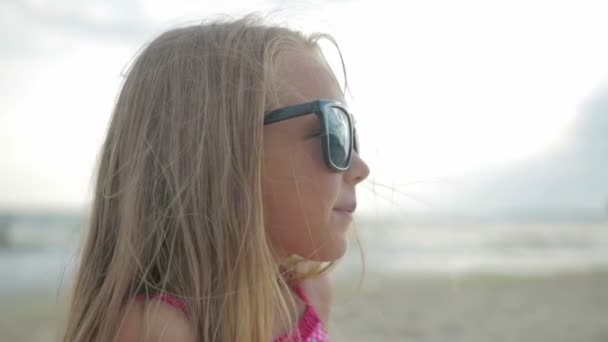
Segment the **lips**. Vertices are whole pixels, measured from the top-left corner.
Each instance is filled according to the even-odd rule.
[[[335,207],[334,210],[339,211],[345,212],[352,213],[356,210],[356,203],[352,203],[354,204],[342,205],[344,206]]]

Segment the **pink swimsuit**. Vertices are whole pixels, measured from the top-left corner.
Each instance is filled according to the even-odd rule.
[[[329,336],[323,325],[323,324],[314,308],[310,303],[306,295],[300,286],[294,286],[294,289],[298,296],[305,302],[306,306],[305,312],[296,329],[290,333],[275,338],[272,342],[326,342],[330,341]],[[175,297],[165,294],[160,293],[153,296],[152,298],[156,298],[182,311],[187,314],[188,309],[186,303]],[[141,300],[145,299],[145,295],[138,295],[135,300]]]

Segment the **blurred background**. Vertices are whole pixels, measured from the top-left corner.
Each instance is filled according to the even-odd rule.
[[[88,208],[96,159],[124,72],[140,47],[166,29],[224,13],[237,16],[256,11],[267,13],[278,9],[270,19],[308,32],[325,31],[336,36],[345,59],[350,90],[349,104],[357,118],[362,155],[373,170],[368,180],[359,187],[357,228],[366,262],[355,242],[334,273],[336,298],[330,330],[337,341],[608,341],[608,82],[607,5],[599,1],[355,1],[115,1],[5,1],[0,2],[0,306],[0,341],[49,341],[58,337]],[[338,66],[337,53],[328,43],[325,51],[333,66]]]

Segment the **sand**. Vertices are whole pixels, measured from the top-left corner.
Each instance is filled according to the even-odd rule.
[[[536,276],[513,276],[481,274],[454,277],[440,276],[406,276],[394,277],[370,276],[361,292],[354,296],[337,296],[334,306],[332,332],[335,341],[435,341],[440,342],[473,341],[535,341],[567,341],[608,342],[608,272],[589,271],[577,273]]]
[[[356,294],[357,279],[341,277],[335,280],[335,300],[330,329],[334,341],[426,341],[448,342],[463,341],[473,342],[478,341],[535,341],[567,341],[608,342],[608,271],[589,271],[585,272],[533,276],[529,275],[512,276],[485,274],[474,274],[457,276],[439,275],[366,275],[363,288]],[[0,296],[0,341],[20,342],[25,341],[55,341],[65,307],[62,298],[55,293],[41,293],[4,294]]]

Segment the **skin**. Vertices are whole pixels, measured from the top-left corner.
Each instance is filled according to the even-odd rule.
[[[266,225],[272,245],[279,258],[295,254],[309,260],[320,261],[333,261],[343,256],[347,248],[347,233],[351,220],[349,216],[339,212],[336,208],[349,207],[356,203],[355,186],[369,175],[368,165],[354,152],[351,166],[346,172],[338,173],[329,169],[324,162],[320,138],[313,136],[320,131],[320,125],[317,115],[310,114],[264,126],[264,165],[263,196]],[[297,51],[285,51],[279,60],[277,72],[280,86],[279,96],[282,100],[281,107],[322,99],[332,99],[345,102],[341,91],[333,76],[314,54]]]
[[[342,213],[336,208],[351,207],[356,203],[356,185],[366,178],[370,171],[366,163],[355,152],[349,169],[341,174],[327,168],[322,154],[321,139],[314,135],[320,131],[320,123],[316,115],[310,114],[264,126],[264,165],[263,194],[265,222],[271,244],[279,259],[295,254],[309,260],[320,261],[333,261],[343,256],[347,248],[347,232],[352,219]],[[279,108],[321,99],[333,99],[345,103],[342,93],[333,75],[315,54],[295,50],[282,52],[277,65],[280,104]],[[327,274],[316,278],[307,279],[301,284],[322,320],[326,323],[330,315],[331,299],[331,282]],[[292,297],[297,304],[295,315],[300,318],[305,312],[305,304],[292,293]],[[275,329],[275,337],[286,332]]]
[[[320,130],[318,118],[313,114],[279,122],[264,127],[263,195],[265,220],[271,245],[277,257],[282,258],[295,254],[310,260],[321,261],[337,260],[345,254],[347,246],[347,233],[351,218],[335,209],[356,204],[355,186],[369,175],[369,167],[355,152],[350,169],[342,173],[333,172],[325,165],[321,148],[321,139],[312,136]],[[345,102],[341,92],[334,77],[313,53],[298,51],[286,51],[281,54],[277,68],[280,90],[281,107],[322,99],[333,99]],[[132,301],[125,307],[125,317],[119,331],[118,342],[137,341],[145,317],[150,320],[149,340],[160,341],[195,342],[194,330],[183,312],[154,298],[148,304]],[[322,321],[327,322],[330,313],[331,299],[331,283],[327,274],[315,278],[304,280],[301,285]],[[290,293],[297,305],[292,313],[297,317],[303,317],[306,305],[295,294]],[[277,325],[273,331],[274,337],[286,333]]]

